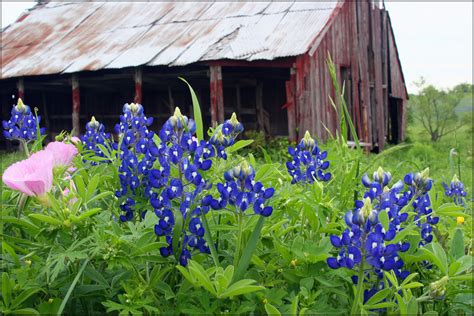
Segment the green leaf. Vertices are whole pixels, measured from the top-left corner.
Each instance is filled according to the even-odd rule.
[[[96,190],[101,178],[99,174],[95,174],[90,180],[87,186],[87,197],[85,201],[89,201],[90,197],[92,197],[95,191]]]
[[[76,175],[74,178],[75,187],[78,194],[84,201],[87,200],[86,189],[84,182],[84,181],[81,175]]]
[[[204,287],[207,291],[215,296],[217,296],[216,290],[215,289],[207,273],[203,267],[200,264],[193,260],[190,260],[188,264],[190,273],[192,274],[194,278],[198,280],[199,285]]]
[[[248,241],[246,246],[243,251],[242,255],[235,271],[233,281],[237,281],[241,279],[246,271],[249,265],[254,251],[255,251],[257,244],[260,239],[260,233],[262,229],[264,223],[265,217],[260,216],[256,225],[249,240]]]
[[[12,291],[10,281],[9,276],[7,272],[3,272],[2,275],[2,295],[4,303],[4,305],[8,308],[10,305],[11,299],[11,295]]]
[[[181,273],[185,278],[185,279],[193,285],[196,285],[197,282],[196,281],[191,275],[187,269],[182,266],[179,265],[175,267],[181,272]]]
[[[264,306],[265,310],[268,316],[269,315],[275,315],[280,316],[281,314],[277,308],[269,303],[266,303]]]
[[[230,297],[237,296],[253,292],[262,290],[266,289],[262,286],[252,285],[255,281],[256,280],[245,279],[243,280],[237,281],[236,283],[232,284],[229,288],[219,295],[219,298],[225,298]]]
[[[203,124],[201,111],[198,99],[193,89],[189,83],[183,78],[179,76],[179,79],[186,83],[190,91],[191,96],[193,105],[193,108],[194,120],[196,124],[196,134],[199,141],[204,139]]]
[[[384,273],[385,277],[389,280],[392,285],[397,288],[398,286],[398,282],[397,278],[392,271],[384,271]]]
[[[83,213],[77,217],[78,221],[82,221],[98,213],[103,209],[99,208],[93,208]]]
[[[418,315],[418,303],[415,297],[413,295],[409,301],[408,300],[407,309],[407,315]]]
[[[435,212],[437,214],[435,215],[448,216],[457,217],[459,216],[470,217],[470,215],[463,212],[464,208],[464,207],[457,205],[453,203],[446,203],[437,208]]]
[[[249,140],[240,140],[235,143],[231,146],[226,149],[227,154],[228,153],[232,153],[253,143],[255,141],[251,139]]]
[[[105,198],[110,196],[114,194],[112,191],[105,191],[107,192],[102,192],[89,198],[88,203],[89,204],[90,204],[97,200],[105,199]]]
[[[368,305],[364,305],[364,309],[366,310],[379,309],[385,308],[392,307],[396,306],[396,304],[392,302],[385,302],[376,304]]]
[[[390,288],[386,288],[386,289],[381,290],[372,296],[365,304],[366,306],[369,305],[374,305],[374,304],[379,302],[386,298],[391,292],[391,290]]]
[[[386,231],[390,230],[389,229],[389,218],[388,214],[386,210],[384,210],[380,212],[378,216],[380,221],[380,222],[385,230]]]
[[[464,254],[464,237],[463,232],[458,226],[455,230],[452,240],[451,245],[450,251],[450,255],[456,259],[461,258]]]
[[[423,287],[424,285],[422,283],[418,282],[412,282],[404,285],[402,285],[403,289],[410,289],[414,288]]]
[[[471,273],[468,273],[468,274],[453,276],[454,277],[450,277],[450,280],[464,281],[468,281],[472,282],[474,277]]]
[[[404,280],[401,285],[403,286],[404,285],[409,283],[414,277],[418,276],[418,273],[411,273],[411,274],[407,276]]]
[[[32,218],[36,219],[40,221],[55,225],[60,226],[64,223],[63,222],[55,218],[42,214],[29,214],[28,216]]]
[[[24,309],[20,309],[9,312],[14,315],[40,315],[40,313],[36,310],[32,308],[22,308]]]
[[[37,288],[29,288],[31,289],[27,289],[22,292],[13,300],[11,309],[12,308],[13,309],[20,306],[23,302],[33,295],[42,290],[43,289]]]
[[[20,266],[20,262],[18,256],[15,252],[13,248],[7,243],[4,241],[2,241],[2,250],[6,251],[12,258],[15,263],[16,266]],[[1,258],[4,260],[5,260],[5,257]]]

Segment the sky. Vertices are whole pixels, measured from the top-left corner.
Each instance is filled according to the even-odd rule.
[[[473,5],[471,1],[461,2],[416,2],[386,1],[386,7],[390,14],[400,57],[408,90],[411,94],[417,92],[414,82],[423,76],[428,83],[444,89],[451,88],[457,84],[465,82],[473,83],[472,26]],[[33,6],[35,2],[2,2],[2,28],[11,23],[25,10]]]

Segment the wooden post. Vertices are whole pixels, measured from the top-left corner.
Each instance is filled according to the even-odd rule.
[[[259,82],[256,87],[256,101],[257,119],[258,127],[259,131],[263,131],[264,133],[268,132],[265,129],[264,119],[263,100],[263,84]]]
[[[284,107],[287,109],[288,121],[288,125],[289,141],[297,141],[296,126],[296,99],[295,101],[296,80],[295,69],[291,67],[291,73],[290,80],[286,82],[286,92],[287,102]]]
[[[135,92],[134,103],[136,103],[141,104],[142,100],[142,68],[140,67],[136,67],[135,70],[134,76],[135,88]]]
[[[221,66],[210,65],[210,89],[211,111],[211,120],[213,125],[215,121],[216,122],[223,123],[224,119],[223,89],[222,80],[222,70]]]
[[[21,98],[24,102],[24,80],[23,78],[19,78],[17,82],[17,98]]]
[[[77,137],[80,133],[80,96],[78,74],[73,74],[71,78],[72,88],[72,124],[74,132],[74,133]]]

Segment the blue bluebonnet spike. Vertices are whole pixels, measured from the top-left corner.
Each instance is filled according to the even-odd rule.
[[[454,203],[458,205],[463,205],[465,204],[463,199],[467,194],[464,190],[464,185],[458,178],[455,174],[449,186],[445,183],[442,184],[444,188],[445,192],[445,195],[452,198]]]
[[[36,140],[37,136],[37,126],[40,122],[40,116],[36,117],[31,111],[30,107],[24,104],[21,98],[19,98],[17,104],[12,107],[10,120],[6,121],[2,121],[2,125],[4,130],[3,134],[6,139],[13,140],[20,140],[26,142]],[[40,128],[40,134],[44,136],[45,128]]]
[[[224,175],[225,183],[218,183],[217,187],[220,197],[211,201],[211,207],[216,210],[223,209],[229,204],[236,207],[239,212],[245,212],[248,208],[253,208],[254,213],[266,217],[270,216],[274,209],[266,203],[274,194],[274,188],[265,188],[261,182],[255,181],[255,171],[252,166],[247,163],[247,161],[243,161],[241,164],[225,172]]]
[[[295,148],[290,146],[287,150],[291,157],[291,161],[286,162],[286,165],[288,172],[292,178],[292,184],[299,183],[312,183],[315,181],[321,181],[326,182],[331,179],[331,173],[326,171],[330,165],[329,161],[325,161],[327,155],[326,151],[321,152],[316,142],[307,131],[301,141]]]

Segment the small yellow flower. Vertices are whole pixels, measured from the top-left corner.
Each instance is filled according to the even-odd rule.
[[[290,260],[292,261],[290,262],[292,266],[296,267],[297,266],[298,260],[296,259],[292,259],[294,260]]]
[[[31,260],[27,259],[26,258],[25,263],[26,265],[31,266],[32,262]]]
[[[53,303],[53,299],[51,297],[48,301],[49,304],[52,304]]]
[[[462,216],[458,216],[456,220],[458,225],[464,224],[465,218]]]
[[[262,304],[267,304],[268,302],[268,301],[265,297],[262,302],[264,303]]]

